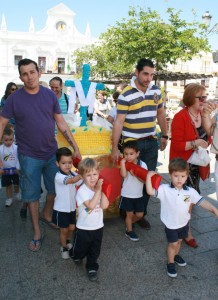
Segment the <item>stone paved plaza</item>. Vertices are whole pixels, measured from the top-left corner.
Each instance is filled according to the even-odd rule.
[[[98,300],[163,300],[182,300],[186,299],[199,300],[218,299],[218,220],[211,214],[198,207],[194,208],[191,224],[193,233],[199,245],[198,249],[192,249],[183,243],[180,254],[187,260],[187,266],[178,268],[178,277],[174,279],[168,277],[166,273],[166,241],[163,226],[159,218],[160,206],[158,199],[151,198],[148,209],[148,218],[152,226],[150,231],[145,231],[136,225],[135,230],[140,238],[139,242],[134,243],[124,236],[125,229],[123,220],[116,216],[112,218],[105,219],[104,237],[100,259],[99,280],[91,283],[87,278],[84,264],[78,267],[70,260],[63,260],[60,255],[60,250],[58,232],[41,223],[42,230],[45,235],[41,250],[36,254],[28,250],[27,246],[32,237],[32,230],[29,215],[26,221],[21,220],[19,214],[20,202],[15,202],[11,208],[4,208],[5,194],[1,189],[0,198],[0,235],[1,239],[0,248],[0,261],[1,265],[0,274],[0,300],[24,300],[28,299],[37,300],[64,300],[68,299],[81,300],[93,299]],[[214,159],[211,163],[212,171],[211,177],[208,181],[201,184],[202,194],[218,207],[218,203],[216,202],[214,176],[213,171]],[[167,179],[168,147],[165,153],[159,152],[158,171]]]

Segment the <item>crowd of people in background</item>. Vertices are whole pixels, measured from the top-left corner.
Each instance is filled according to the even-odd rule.
[[[37,63],[29,59],[21,59],[18,65],[20,78],[24,85],[20,88],[13,82],[8,83],[4,95],[1,100],[0,133],[2,143],[0,147],[1,185],[6,188],[6,197],[5,206],[10,207],[13,203],[14,192],[16,198],[24,201],[20,212],[21,218],[26,218],[28,208],[33,226],[33,237],[28,246],[33,253],[41,249],[43,237],[39,224],[40,220],[55,229],[59,229],[61,258],[66,259],[70,258],[78,265],[86,257],[86,266],[88,278],[92,281],[97,280],[98,263],[103,235],[103,211],[110,204],[103,190],[103,180],[99,176],[99,167],[95,159],[89,158],[82,159],[79,148],[63,116],[68,113],[69,97],[63,90],[62,78],[55,76],[49,82],[50,89],[39,85],[40,74]],[[155,191],[150,179],[155,173],[158,160],[158,150],[163,151],[167,148],[169,130],[160,88],[153,83],[155,67],[151,60],[142,58],[137,63],[131,82],[120,84],[112,94],[113,100],[111,104],[102,90],[97,92],[93,113],[111,123],[112,127],[112,149],[111,158],[115,163],[123,152],[120,164],[120,174],[123,179],[119,208],[125,213],[125,236],[134,242],[140,240],[132,225],[136,222],[148,231],[152,226],[146,218],[150,196],[159,197],[161,205],[161,219],[164,225],[168,243],[167,252],[167,275],[173,278],[177,276],[175,265],[186,266],[186,261],[178,254],[183,240],[190,247],[197,248],[198,244],[191,232],[190,220],[193,205],[199,205],[218,216],[218,210],[200,195],[200,177],[199,166],[187,162],[193,152],[198,150],[198,146],[206,149],[211,142],[212,129],[217,120],[210,117],[212,112],[217,109],[217,105],[207,100],[205,87],[194,82],[185,87],[182,102],[184,106],[175,113],[169,109],[168,116],[172,121],[170,125],[171,136],[169,170],[170,183],[162,185]],[[126,162],[130,162],[149,171],[145,182],[138,178],[132,170],[127,171]],[[55,126],[61,131],[70,146],[74,149],[74,153],[65,147],[59,149],[55,137]],[[47,194],[43,210],[39,212],[39,200],[42,189],[41,184],[42,177]],[[79,159],[78,172],[72,172],[73,158]],[[159,146],[156,127],[158,123],[161,133]],[[77,99],[74,112],[79,112],[79,99]],[[75,214],[78,205],[78,218]],[[218,164],[214,172],[218,173]]]

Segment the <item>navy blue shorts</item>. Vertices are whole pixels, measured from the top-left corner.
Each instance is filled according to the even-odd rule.
[[[144,212],[145,206],[145,202],[143,198],[144,197],[136,198],[129,198],[121,196],[120,201],[119,208],[125,211],[132,212]]]
[[[52,222],[56,225],[61,228],[67,228],[70,226],[68,225],[76,224],[76,211],[70,212],[61,212],[54,210],[53,211],[52,218]]]
[[[2,187],[6,187],[12,185],[12,184],[17,185],[19,185],[19,176],[18,174],[8,175],[4,175],[3,173],[1,180]]]
[[[179,239],[183,239],[188,237],[189,226],[189,222],[188,224],[181,228],[175,229],[170,229],[166,227],[165,226],[165,231],[168,242],[171,243],[177,242]]]

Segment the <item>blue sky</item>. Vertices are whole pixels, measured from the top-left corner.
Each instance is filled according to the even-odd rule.
[[[36,31],[42,29],[45,25],[47,17],[47,10],[62,2],[76,13],[74,20],[75,25],[80,32],[84,33],[87,22],[90,24],[92,35],[96,37],[107,29],[109,25],[115,25],[116,22],[128,16],[128,10],[129,6],[140,6],[144,8],[150,8],[159,12],[164,19],[166,8],[171,7],[183,10],[181,16],[188,21],[192,21],[192,15],[191,10],[194,8],[198,16],[198,21],[201,21],[201,17],[207,9],[213,17],[211,23],[213,25],[218,22],[218,5],[217,0],[209,0],[205,1],[201,0],[115,0],[67,0],[63,1],[49,0],[36,0],[38,1],[22,0],[13,1],[0,0],[0,19],[4,13],[6,20],[8,31],[28,31],[30,19],[31,15],[33,17]],[[218,49],[218,34],[211,37],[210,41],[214,49]]]

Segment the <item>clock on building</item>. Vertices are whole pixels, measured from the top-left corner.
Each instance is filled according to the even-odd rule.
[[[59,31],[64,31],[66,28],[66,23],[62,21],[60,21],[56,23],[56,29]]]

